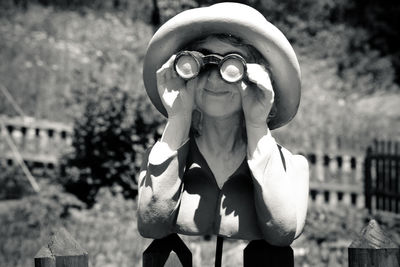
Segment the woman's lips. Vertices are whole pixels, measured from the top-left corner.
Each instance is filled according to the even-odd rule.
[[[227,91],[215,91],[205,88],[204,87],[204,91],[208,94],[215,96],[220,96],[225,95],[231,92]]]

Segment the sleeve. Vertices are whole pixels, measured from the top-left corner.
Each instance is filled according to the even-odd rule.
[[[187,140],[181,147],[174,151],[169,148],[166,143],[158,142],[146,152],[142,165],[139,177],[138,216],[138,228],[139,232],[143,237],[152,238],[161,238],[171,233],[173,227],[175,222],[178,208],[180,203],[180,199],[183,187],[183,178],[189,146]]]
[[[258,221],[260,228],[265,240],[273,245],[282,246],[288,246],[299,236],[303,228],[307,209],[308,193],[308,164],[304,157],[297,155],[293,155],[288,151],[278,145],[270,134],[262,137],[257,144],[256,149],[252,155],[248,155],[248,164],[252,174],[254,190],[254,199]]]

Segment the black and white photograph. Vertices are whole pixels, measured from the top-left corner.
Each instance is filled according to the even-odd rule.
[[[0,0],[0,267],[9,267],[361,267],[400,267],[400,2],[391,0],[250,0],[228,1],[194,0]]]

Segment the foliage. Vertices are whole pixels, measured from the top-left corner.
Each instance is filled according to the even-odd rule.
[[[398,56],[399,31],[397,27],[399,23],[398,13],[400,6],[398,2],[386,1],[380,3],[373,1],[355,1],[337,0],[331,1],[327,0],[319,1],[306,0],[298,1],[284,1],[268,0],[266,1],[246,1],[260,11],[283,31],[290,41],[309,55],[319,55],[322,59],[336,60],[338,73],[344,81],[354,78],[343,72],[354,72],[355,77],[359,74],[364,76],[370,73],[372,77],[372,83],[367,85],[368,90],[362,89],[365,84],[359,84],[355,87],[337,88],[348,93],[356,92],[371,93],[380,90],[384,91],[388,89],[392,90],[391,84],[398,82],[400,68]],[[388,77],[384,80],[389,83],[389,89],[385,83],[381,84],[382,74],[384,77],[388,70]]]
[[[1,22],[0,32],[2,36],[0,57],[6,64],[0,66],[0,75],[2,82],[9,89],[28,115],[66,121],[70,120],[81,106],[73,100],[73,89],[78,88],[84,92],[91,80],[110,87],[114,86],[139,91],[143,90],[140,71],[146,45],[152,33],[152,27],[138,20],[132,21],[130,14],[108,9],[104,13],[88,9],[81,13],[49,7],[45,9],[32,4],[26,12],[11,12],[9,16],[0,17]],[[377,92],[398,92],[399,88],[395,83],[397,75],[393,57],[370,42],[377,37],[362,25],[374,25],[378,23],[353,23],[351,18],[359,18],[353,14],[360,7],[356,2],[339,0],[331,1],[250,1],[245,2],[258,8],[265,16],[282,30],[295,47],[300,59],[306,58],[307,62],[300,62],[302,68],[317,61],[325,61],[328,66],[302,76],[305,83],[315,82],[321,72],[329,73],[332,77],[330,86],[319,86],[326,91],[340,93],[338,97],[356,99]],[[159,1],[160,15],[165,20],[181,10],[198,5],[208,5],[216,1],[183,1]],[[0,113],[10,113],[11,107],[3,98],[0,103]],[[68,1],[77,7],[78,3]],[[126,1],[118,1],[121,5]]]
[[[15,9],[27,10],[37,5],[64,10],[77,10],[80,12],[84,13],[91,10],[103,11],[122,12],[134,20],[138,19],[150,23],[150,19],[153,11],[151,0],[2,0],[0,3],[0,9],[7,11]]]
[[[35,193],[33,189],[31,184],[20,166],[13,160],[13,165],[0,165],[0,182],[1,186],[0,191],[0,200],[14,199],[18,199],[25,196],[29,196]],[[46,181],[53,181],[55,177],[57,171],[53,169],[49,169],[40,164],[32,164],[28,163],[26,166],[30,171],[35,180],[38,184],[42,183]]]
[[[390,235],[390,237],[395,243],[400,244],[400,228],[398,223],[400,216],[398,215],[379,212],[372,215],[368,214],[367,210],[348,206],[340,204],[333,206],[317,205],[312,203],[309,207],[306,224],[302,235],[299,240],[295,243],[294,247],[300,248],[304,251],[303,255],[296,258],[296,266],[348,266],[348,258],[347,249],[351,242],[359,237],[361,231],[368,223],[370,219],[375,219],[384,231]]]
[[[24,174],[20,168],[12,166],[8,167],[0,166],[0,185],[1,183],[0,192],[0,199],[17,199],[22,197],[22,196],[31,194],[33,192],[32,188]]]
[[[87,209],[71,195],[65,193],[58,187],[42,187],[47,189],[38,195],[34,195],[17,200],[0,202],[0,232],[2,239],[0,246],[0,266],[30,266],[33,258],[41,246],[45,245],[50,232],[62,226],[66,227],[69,232],[88,253],[91,266],[141,266],[141,254],[152,240],[142,238],[137,232],[136,209],[136,202],[123,197],[119,185],[112,188],[101,188],[96,197],[96,203],[91,209]],[[295,266],[347,266],[347,248],[371,217],[365,210],[344,206],[320,206],[310,203],[305,230],[301,237],[293,245],[295,252]],[[213,256],[215,252],[215,236],[210,240],[206,240],[202,237],[181,236],[193,252],[194,266],[209,266],[213,264]],[[394,242],[400,244],[400,217],[392,214],[378,214],[372,216],[378,221],[384,231],[388,232]],[[245,243],[227,240],[224,244],[224,253],[223,266],[238,266]],[[201,265],[195,264],[201,261]]]
[[[101,187],[117,185],[122,186],[125,197],[135,198],[137,191],[137,183],[135,177],[139,172],[141,160],[141,153],[160,136],[157,130],[161,125],[161,119],[149,112],[150,106],[144,95],[135,96],[117,87],[109,89],[99,88],[92,88],[85,101],[83,114],[75,120],[73,140],[73,151],[66,156],[63,174],[60,181],[68,191],[73,193],[90,205],[94,203],[96,194]]]
[[[65,177],[61,181],[70,191],[78,188],[77,194],[88,203],[93,202],[95,194],[101,186],[119,183],[126,189],[126,195],[134,196],[135,192],[132,188],[138,171],[144,148],[160,135],[158,129],[163,119],[158,115],[146,96],[141,76],[141,70],[145,47],[152,29],[141,21],[134,22],[126,17],[108,13],[96,14],[89,10],[86,14],[79,14],[73,11],[60,11],[49,8],[44,9],[37,6],[33,6],[24,13],[17,13],[6,21],[5,27],[0,27],[4,37],[0,43],[5,46],[0,55],[8,65],[0,65],[0,76],[3,82],[26,113],[53,120],[76,121],[76,138],[74,142],[75,154],[70,154]],[[0,113],[12,113],[10,105],[0,97]],[[18,30],[12,30],[15,24]]]
[[[58,10],[51,7],[45,8],[33,5],[26,11],[11,10],[6,16],[0,16],[0,60],[8,64],[0,64],[0,81],[10,92],[18,104],[28,116],[43,118],[51,120],[71,122],[75,116],[81,112],[82,107],[80,102],[76,102],[75,94],[86,94],[87,88],[91,87],[94,80],[100,86],[110,87],[117,86],[127,90],[135,91],[139,94],[144,93],[141,75],[141,68],[146,46],[152,32],[152,27],[139,20],[133,21],[128,17],[115,13],[97,13],[89,9],[83,13],[70,10]],[[0,114],[16,115],[11,105],[4,98],[0,96]]]
[[[121,189],[114,188],[112,194],[109,188],[102,188],[97,196],[96,205],[91,209],[84,209],[82,204],[71,195],[64,192],[60,187],[48,186],[39,194],[17,200],[0,202],[0,233],[2,242],[0,244],[0,266],[31,266],[35,255],[39,250],[41,246],[45,245],[51,232],[58,229],[62,226],[66,228],[82,247],[89,252],[90,266],[141,266],[141,255],[150,240],[145,240],[138,235],[136,224],[136,205],[134,201],[125,199],[121,193]]]
[[[40,244],[44,244],[51,230],[57,228],[63,223],[63,219],[67,217],[71,208],[83,208],[82,203],[72,196],[63,192],[59,186],[41,183],[41,190],[40,194],[34,194],[26,196],[19,200],[9,200],[0,202],[0,234],[1,238],[0,247],[0,266],[31,266],[34,256],[38,251]]]
[[[91,209],[75,210],[74,211],[68,221],[67,227],[73,237],[79,237],[79,243],[89,252],[90,262],[91,266],[141,266],[142,253],[150,241],[143,238],[138,234],[136,212],[137,207],[136,202],[131,199],[125,199],[122,193],[122,188],[116,186],[113,188],[101,188],[96,198],[96,203]]]
[[[390,0],[380,1],[363,1],[357,0],[355,1],[357,8],[350,17],[354,19],[353,25],[362,25],[369,33],[370,38],[367,41],[372,47],[380,51],[383,56],[389,58],[396,72],[396,83],[400,85],[400,52],[398,48],[398,45],[400,41],[400,36],[398,27],[396,26],[400,24],[400,19],[398,15],[400,11],[400,6],[398,2]]]

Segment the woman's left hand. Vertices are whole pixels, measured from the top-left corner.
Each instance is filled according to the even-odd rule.
[[[267,125],[267,121],[268,115],[272,107],[274,100],[274,93],[270,77],[268,71],[261,65],[252,63],[254,64],[247,64],[247,75],[248,79],[251,83],[242,80],[239,84],[239,90],[241,95],[242,101],[242,107],[245,115],[246,125],[258,128],[260,127],[264,127]]]

